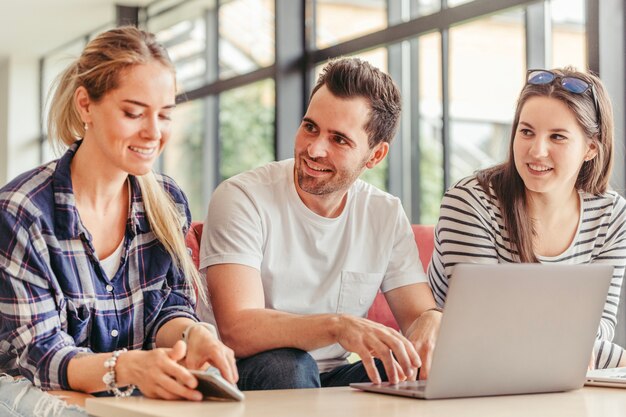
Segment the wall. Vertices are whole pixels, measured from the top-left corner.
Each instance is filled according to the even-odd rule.
[[[9,58],[0,59],[0,185],[7,183],[8,164],[8,160],[7,156],[8,150],[8,110],[9,88]]]
[[[3,185],[25,170],[30,169],[39,165],[39,113],[38,109],[39,97],[39,89],[38,60],[34,58],[13,57],[6,62],[0,64],[0,184]]]
[[[626,64],[626,46],[624,37],[626,21],[626,7],[623,0],[604,0],[600,6],[600,75],[611,97],[615,118],[615,161],[611,183],[611,186],[623,196],[626,196],[626,96],[626,85],[624,77]],[[618,313],[618,322],[614,342],[626,347],[626,281],[622,286],[622,293]]]

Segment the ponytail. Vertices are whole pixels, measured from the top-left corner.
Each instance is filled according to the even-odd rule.
[[[193,285],[197,289],[200,300],[208,305],[208,299],[205,286],[201,279],[200,275],[189,254],[181,230],[180,215],[173,201],[158,182],[153,172],[136,177],[141,189],[145,211],[153,231],[157,238],[163,245],[180,271]]]

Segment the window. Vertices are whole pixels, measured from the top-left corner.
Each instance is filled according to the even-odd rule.
[[[441,196],[446,186],[478,170],[502,161],[507,156],[515,101],[523,84],[527,50],[546,52],[546,67],[574,66],[580,69],[587,67],[586,42],[586,0],[547,0],[543,1],[548,18],[545,36],[531,36],[530,45],[526,45],[525,9],[537,1],[518,1],[516,7],[504,9],[495,2],[481,2],[482,6],[490,6],[495,13],[487,15],[469,0],[307,0],[301,34],[304,38],[303,56],[294,58],[289,77],[308,74],[311,68],[318,72],[330,56],[359,56],[392,75],[403,91],[404,107],[399,138],[392,146],[395,155],[362,175],[362,179],[401,197],[413,222],[434,223],[437,219]],[[188,193],[194,217],[202,218],[212,190],[221,180],[276,159],[277,148],[283,157],[292,142],[292,134],[275,133],[277,100],[273,75],[283,77],[286,65],[275,66],[276,1],[269,0],[156,0],[146,7],[146,28],[155,33],[168,50],[174,62],[184,103],[177,107],[172,141],[162,158],[161,167],[175,178]],[[42,79],[46,91],[52,77],[65,65],[53,63],[63,55],[77,56],[84,44],[87,35],[72,45],[44,57]],[[449,29],[422,17],[434,13],[455,17]],[[415,18],[415,33],[399,35],[393,27]],[[306,101],[305,92],[295,92],[288,106]],[[284,104],[285,91],[295,83],[282,90],[278,99]],[[366,36],[378,31],[379,37]],[[313,84],[315,76],[305,79]]]
[[[550,8],[552,19],[552,43],[551,47],[552,55],[552,61],[549,67],[552,68],[558,67],[573,66],[579,70],[584,70],[587,68],[585,19],[585,0],[552,0],[550,3]]]
[[[254,168],[275,160],[274,141],[274,109],[275,101],[273,80],[265,80],[225,92],[220,97],[219,127],[220,131],[220,152],[219,171],[222,179],[226,179],[241,172]]]
[[[274,25],[275,17],[273,1],[265,0],[232,0],[223,4],[219,10],[219,56],[220,78],[228,78],[238,74],[244,74],[260,68],[268,66],[274,63],[274,37],[275,29]]]
[[[340,43],[387,27],[387,1],[383,0],[317,0],[316,5],[316,34],[315,45],[320,49]]]
[[[205,120],[207,108],[205,100],[195,100],[179,104],[173,112],[172,134],[170,140],[163,154],[163,171],[174,179],[185,193],[189,201],[192,218],[200,220],[204,218],[206,213],[206,202],[204,197],[210,190],[211,185],[205,181],[207,169],[210,169],[210,164],[205,164],[204,154],[212,158],[214,151],[205,144],[206,126]]]
[[[477,170],[491,166],[504,160],[508,152],[510,124],[514,114],[516,100],[523,83],[525,72],[525,40],[523,10],[518,9],[476,20],[470,23],[457,26],[450,29],[450,146],[451,184],[471,174]]]
[[[193,0],[173,9],[169,13],[160,14],[148,20],[148,30],[156,33],[158,41],[166,47],[176,69],[178,82],[181,90],[186,91],[199,87],[210,81],[208,68],[209,56],[212,52],[207,42],[207,23],[210,19],[210,14],[215,12],[215,0]]]
[[[441,79],[441,35],[437,32],[418,37],[419,59],[419,131],[412,135],[412,140],[417,140],[419,149],[419,172],[418,177],[411,180],[419,182],[419,195],[416,196],[419,202],[420,223],[427,224],[436,224],[439,214],[439,209],[444,187],[443,176],[442,124]]]

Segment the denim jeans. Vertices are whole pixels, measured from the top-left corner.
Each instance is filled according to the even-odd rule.
[[[69,405],[64,401],[37,388],[26,378],[15,379],[7,374],[0,376],[0,417],[87,417],[87,413],[84,409],[74,405]]]
[[[298,349],[288,348],[282,348],[266,351],[237,361],[239,376],[238,387],[242,390],[261,390],[307,388],[346,386],[353,382],[366,382],[370,381],[363,365],[360,361],[356,363],[344,365],[327,372],[320,374],[316,361],[306,352]],[[386,374],[380,360],[375,360],[382,379],[386,381]]]

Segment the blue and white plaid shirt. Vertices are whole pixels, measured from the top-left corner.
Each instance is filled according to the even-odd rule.
[[[106,276],[95,253],[89,232],[84,228],[76,208],[70,175],[70,162],[81,142],[76,142],[62,158],[21,175],[0,190],[0,373],[24,376],[45,390],[68,389],[67,367],[71,358],[78,354],[109,352],[119,349],[152,349],[155,345],[156,333],[163,324],[176,317],[187,317],[197,321],[194,311],[195,294],[151,230],[144,208],[140,189],[136,179],[131,175],[132,203],[126,228],[124,245],[119,270],[111,280]],[[181,217],[181,233],[186,232],[190,222],[187,200],[176,184],[168,177],[157,175],[158,180],[177,204]]]

